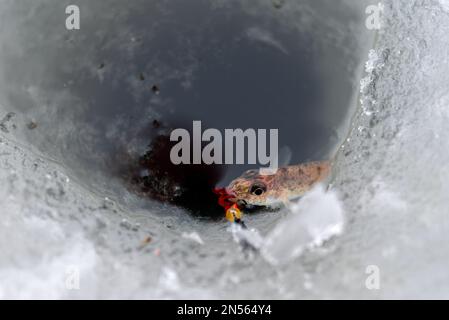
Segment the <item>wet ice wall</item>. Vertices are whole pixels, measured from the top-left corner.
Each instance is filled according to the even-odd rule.
[[[372,292],[373,296],[393,298],[414,298],[449,297],[449,274],[447,270],[449,234],[449,75],[449,18],[448,1],[393,1],[385,1],[384,21],[375,50],[371,52],[366,67],[367,74],[361,83],[361,107],[356,116],[351,134],[337,157],[334,187],[343,194],[349,221],[345,235],[340,239],[341,251],[335,264],[342,266],[343,282],[352,289],[337,296],[354,295],[358,289],[349,284],[359,277],[354,268],[362,269],[369,265],[378,265],[382,275],[381,290]]]

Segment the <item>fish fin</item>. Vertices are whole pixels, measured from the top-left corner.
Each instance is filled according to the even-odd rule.
[[[290,164],[292,157],[292,153],[293,155],[291,148],[288,146],[283,146],[279,152],[278,163],[279,167],[284,167],[290,165]]]
[[[277,166],[273,167],[265,168],[260,168],[259,170],[259,174],[263,176],[266,176],[275,175],[279,167],[285,167],[289,165],[291,161],[292,157],[292,151],[290,147],[288,146],[283,146],[278,153]]]

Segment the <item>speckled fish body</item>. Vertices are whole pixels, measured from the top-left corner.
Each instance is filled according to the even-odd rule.
[[[231,193],[236,196],[236,201],[242,202],[246,205],[263,206],[275,206],[300,197],[310,190],[318,183],[323,181],[329,176],[330,170],[330,161],[323,161],[321,162],[313,162],[279,168],[275,174],[271,175],[262,175],[259,170],[250,170],[244,173],[243,175],[231,182],[227,189]]]

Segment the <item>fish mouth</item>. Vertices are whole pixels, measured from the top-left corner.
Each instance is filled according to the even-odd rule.
[[[234,197],[230,198],[229,199],[230,202],[237,204],[238,207],[243,208],[250,208],[254,206],[254,205],[249,203],[245,200],[237,197],[237,196],[234,195]]]
[[[232,201],[238,205],[239,207],[243,207],[245,208],[249,205],[247,201],[243,199],[233,198],[235,199],[230,200]]]
[[[256,212],[262,209],[266,208],[268,206],[249,203],[247,200],[240,198],[234,192],[228,188],[214,188],[214,193],[219,197],[218,201],[219,205],[227,209],[233,205],[237,205],[237,207],[248,212]]]
[[[237,197],[234,193],[230,192],[229,193],[230,197],[227,200],[232,203],[235,204],[240,208],[247,208],[253,206],[250,204],[245,200]]]
[[[247,212],[257,212],[264,209],[269,208],[269,206],[258,204],[248,203],[246,200],[242,199],[236,198],[232,200],[236,203],[238,207],[243,209]]]

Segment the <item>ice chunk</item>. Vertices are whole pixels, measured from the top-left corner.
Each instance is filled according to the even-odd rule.
[[[332,237],[339,234],[343,231],[344,223],[344,218],[342,206],[335,192],[326,192],[322,186],[319,186],[303,198],[292,204],[290,208],[291,214],[279,223],[264,237],[255,229],[245,229],[238,225],[233,224],[230,229],[233,235],[235,241],[242,245],[245,250],[249,248],[260,252],[265,259],[270,263],[274,265],[283,265],[288,263],[299,257],[304,251],[321,245]]]
[[[204,243],[204,242],[200,236],[197,232],[193,232],[189,233],[184,232],[182,235],[183,238],[191,240],[198,243],[199,244],[203,245]]]
[[[283,264],[287,263],[300,256],[305,250],[313,247],[322,245],[325,241],[342,232],[344,224],[343,210],[337,195],[333,192],[325,192],[324,188],[320,186],[295,203],[291,208],[292,212],[287,218],[279,223],[268,235],[265,240],[261,250],[264,257],[271,263],[275,265]]]

